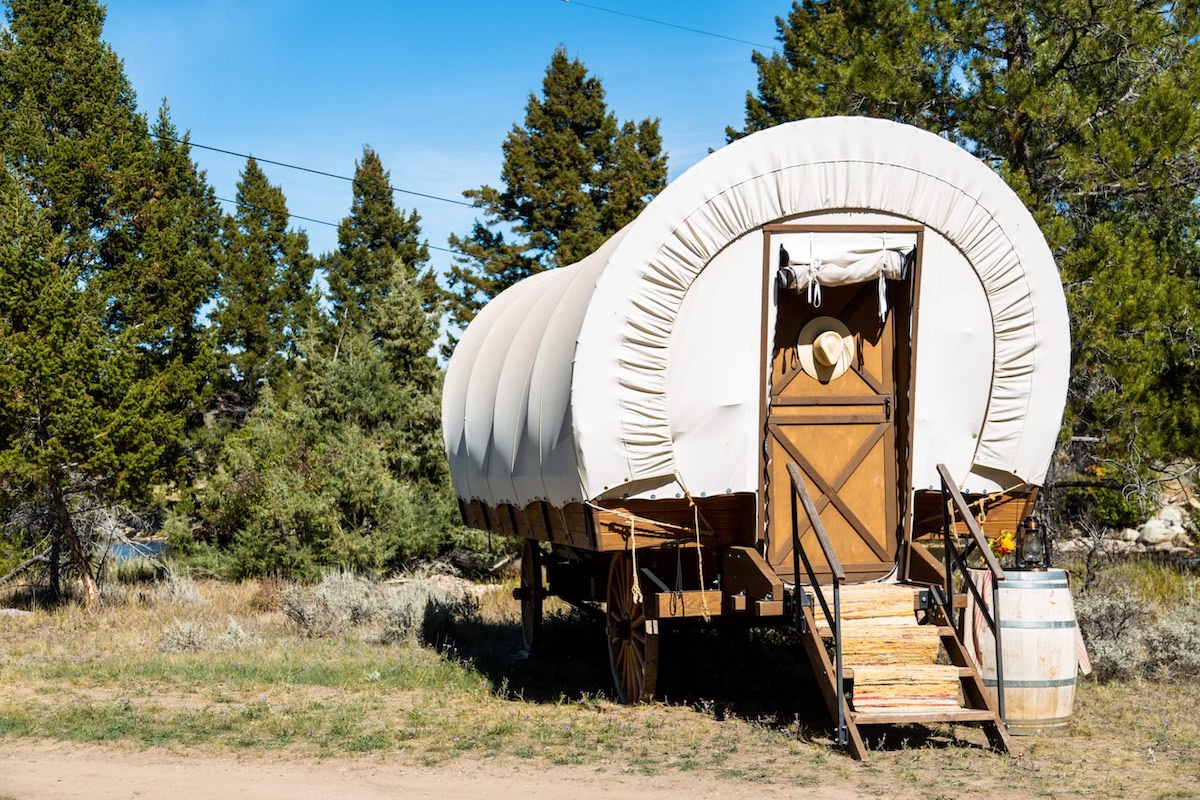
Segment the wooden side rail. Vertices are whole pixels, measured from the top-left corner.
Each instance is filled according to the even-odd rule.
[[[941,600],[948,619],[955,620],[954,573],[955,567],[960,571],[967,591],[973,596],[981,611],[985,622],[994,635],[997,688],[997,705],[1001,721],[1005,716],[1005,685],[1003,671],[1001,632],[998,615],[999,582],[1006,578],[1003,569],[999,564],[961,492],[945,464],[938,464],[937,468],[941,481],[943,500],[943,533],[945,553],[945,575],[944,596]],[[986,567],[992,576],[990,609],[967,572],[967,559],[975,549],[979,550]],[[952,517],[951,506],[967,526],[971,539],[966,548],[960,551],[951,534]],[[958,615],[958,634],[961,640],[965,619]]]

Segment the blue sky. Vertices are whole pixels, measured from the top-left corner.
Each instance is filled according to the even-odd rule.
[[[606,13],[588,5],[639,15],[769,46],[775,45],[775,16],[787,14],[788,0],[676,1],[587,0],[587,5],[553,0],[430,2],[326,2],[110,0],[104,36],[122,58],[143,110],[153,114],[161,98],[169,100],[175,124],[199,143],[349,176],[366,142],[379,152],[395,186],[458,199],[464,189],[498,181],[503,137],[522,118],[529,93],[538,90],[553,49],[561,43],[603,81],[610,109],[622,120],[659,117],[672,178],[724,143],[724,127],[742,123],[745,93],[756,85],[752,46]],[[291,213],[336,222],[349,211],[350,184],[264,164],[270,179],[284,188]],[[468,208],[398,194],[401,207],[418,209],[429,243],[445,247],[448,234],[468,232],[476,211]],[[219,196],[232,199],[243,159],[197,149],[192,152]],[[309,233],[314,253],[336,247],[335,229],[296,221]],[[433,265],[443,270],[452,257],[434,252]]]

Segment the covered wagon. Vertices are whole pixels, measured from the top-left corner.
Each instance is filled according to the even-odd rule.
[[[1045,476],[1062,419],[1070,348],[1066,308],[1055,262],[1033,218],[1010,188],[987,166],[951,142],[912,127],[868,118],[822,118],[790,123],[746,137],[712,154],[670,184],[638,217],[581,262],[526,278],[491,301],[464,332],[447,369],[443,405],[444,440],[463,517],[469,526],[524,540],[521,598],[526,643],[533,648],[540,633],[541,599],[549,592],[576,603],[602,604],[618,696],[632,702],[654,693],[660,632],[690,619],[798,623],[843,737],[857,737],[855,725],[936,717],[992,725],[995,742],[1004,737],[953,626],[956,559],[985,533],[1016,529]],[[852,621],[876,614],[926,631],[892,631],[886,638],[946,646],[956,669],[922,662],[954,688],[940,695],[925,685],[908,699],[886,698],[887,671],[852,655]],[[835,644],[835,665],[822,643],[832,636]],[[890,648],[886,641],[861,646],[864,652]]]

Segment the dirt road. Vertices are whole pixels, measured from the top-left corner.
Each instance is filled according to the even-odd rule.
[[[202,754],[177,755],[166,751],[53,742],[0,739],[0,800],[114,800],[118,798],[183,798],[187,800],[212,800],[325,798],[474,800],[478,798],[537,800],[589,800],[603,797],[624,800],[660,800],[671,797],[704,800],[753,795],[757,798],[817,798],[843,800],[860,797],[850,786],[824,786],[803,790],[771,785],[753,784],[688,773],[650,777],[624,772],[620,765],[551,767],[539,761],[471,761],[462,759],[431,767],[393,756],[356,759],[299,760]]]

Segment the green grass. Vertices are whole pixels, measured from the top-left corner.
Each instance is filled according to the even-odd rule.
[[[215,657],[212,652],[112,654],[95,653],[67,660],[27,659],[0,669],[0,678],[28,678],[86,686],[102,686],[124,683],[184,686],[221,684],[233,688],[273,685],[317,686],[350,689],[369,683],[382,690],[446,689],[459,692],[488,687],[486,679],[469,667],[441,657],[424,647],[381,647],[361,642],[319,641],[300,648],[259,648]]]

